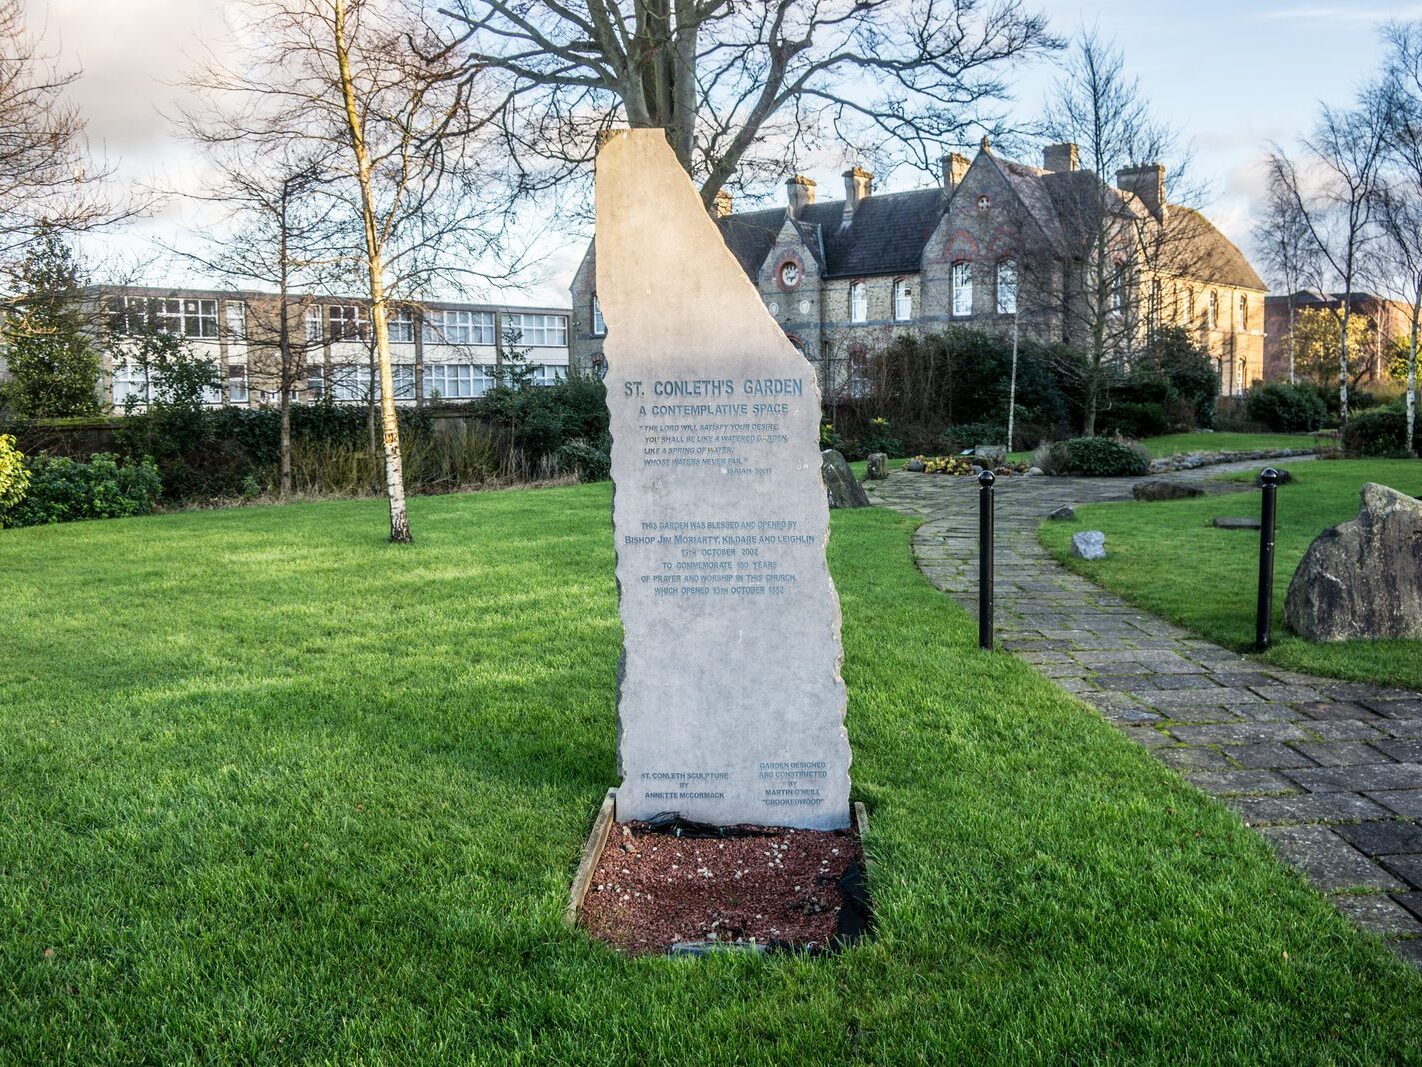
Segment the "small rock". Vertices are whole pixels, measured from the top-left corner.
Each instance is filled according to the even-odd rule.
[[[1132,495],[1137,501],[1156,502],[1201,497],[1205,491],[1199,487],[1162,479],[1153,479],[1137,483],[1132,488]]]
[[[905,464],[904,471],[919,473],[924,472],[925,468],[925,463],[920,459],[915,458],[910,460]]]
[[[1105,542],[1105,533],[1100,531],[1084,531],[1073,534],[1072,543],[1072,551],[1074,556],[1088,560],[1093,560],[1106,558]]]
[[[867,478],[873,480],[881,480],[886,478],[888,474],[888,457],[886,453],[878,452],[869,455],[867,459]]]
[[[1031,466],[1025,473],[1029,476],[1043,476],[1045,473],[1042,468],[1035,466]]]
[[[1076,519],[1076,514],[1073,507],[1069,506],[1062,506],[1049,513],[1048,519],[1058,521],[1069,521]]]
[[[979,460],[984,467],[990,467],[994,468],[1005,463],[1006,459],[1006,450],[1003,446],[989,445],[977,445],[973,451],[974,457]]]
[[[862,486],[854,476],[843,456],[838,451],[826,449],[822,453],[822,473],[830,508],[855,508],[872,506]]]
[[[1247,516],[1218,516],[1213,518],[1212,523],[1214,527],[1222,529],[1238,529],[1255,530],[1260,529],[1261,523],[1259,518]]]

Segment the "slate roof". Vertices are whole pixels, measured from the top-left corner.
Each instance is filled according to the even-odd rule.
[[[829,200],[806,205],[793,223],[827,278],[913,273],[921,268],[923,249],[946,210],[953,206],[939,187],[870,196],[860,202],[848,227],[842,227],[844,200]],[[1100,180],[1090,171],[1054,172],[1032,167],[988,153],[988,158],[1024,205],[1054,248],[1064,254],[1083,227],[1083,204],[1095,204]],[[1263,291],[1268,288],[1237,247],[1196,210],[1170,204],[1166,218],[1166,242],[1181,265],[1181,273],[1197,280]],[[784,207],[737,213],[717,220],[726,243],[754,282],[788,216]],[[1118,198],[1123,211],[1143,217],[1147,209],[1135,195],[1107,185],[1108,195]]]

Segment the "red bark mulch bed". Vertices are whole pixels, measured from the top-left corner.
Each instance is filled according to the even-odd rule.
[[[729,827],[727,837],[681,837],[652,829],[646,822],[614,824],[592,877],[579,920],[591,935],[633,955],[664,953],[676,944],[700,943],[824,950],[867,929],[861,844],[853,830],[821,831],[757,827]]]

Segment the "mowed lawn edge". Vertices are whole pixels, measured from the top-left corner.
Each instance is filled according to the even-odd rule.
[[[1259,531],[1214,529],[1214,516],[1259,516],[1261,494],[1253,492],[1147,504],[1130,500],[1077,507],[1074,521],[1044,521],[1038,529],[1040,541],[1059,562],[1133,604],[1239,652],[1250,650],[1254,641],[1258,576]],[[1261,658],[1280,667],[1326,676],[1422,690],[1422,640],[1393,640],[1310,643],[1288,632],[1283,618],[1289,582],[1309,545],[1324,529],[1357,516],[1361,485],[1376,481],[1412,495],[1422,494],[1422,463],[1409,460],[1320,460],[1289,467],[1296,481],[1279,488],[1273,618],[1274,646]],[[1087,562],[1071,555],[1071,535],[1086,529],[1106,532],[1107,559]],[[1254,474],[1221,476],[1253,484]]]
[[[834,514],[830,556],[842,599],[855,795],[871,807],[870,863],[879,937],[831,958],[625,959],[560,924],[569,880],[601,793],[615,781],[614,671],[619,644],[607,486],[412,499],[413,547],[385,544],[382,502],[358,501],[183,514],[0,533],[0,600],[7,604],[0,700],[0,1060],[83,1062],[312,1059],[345,1062],[804,1062],[1198,1060],[1368,1061],[1422,1057],[1421,981],[1272,857],[1262,840],[1019,659],[976,651],[973,621],[913,568],[910,520],[878,509]]]

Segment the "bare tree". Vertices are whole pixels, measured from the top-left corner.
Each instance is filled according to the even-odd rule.
[[[227,112],[220,98],[189,109],[182,118],[182,130],[205,151],[216,178],[195,198],[219,206],[225,216],[207,234],[202,251],[180,253],[208,275],[234,285],[247,283],[277,289],[275,304],[264,301],[247,302],[243,325],[250,369],[276,386],[280,414],[279,491],[284,498],[292,492],[291,394],[306,380],[310,353],[324,343],[305,331],[303,293],[322,290],[349,268],[343,254],[341,224],[345,216],[338,201],[329,196],[326,188],[333,179],[328,147],[295,143],[280,137],[272,144],[256,137],[245,127],[242,115]]]
[[[599,132],[621,122],[634,127],[662,127],[685,170],[698,182],[708,209],[724,185],[742,188],[769,177],[780,180],[796,154],[835,138],[867,156],[910,160],[927,171],[935,167],[943,142],[970,142],[969,132],[1001,125],[995,108],[1006,95],[1005,61],[1037,54],[1054,46],[1043,17],[1028,11],[1020,0],[755,0],[568,0],[534,5],[523,0],[453,0],[445,12],[462,23],[470,66],[498,75],[502,88],[493,112],[527,189],[558,182],[587,170]]]
[[[1363,272],[1369,244],[1375,237],[1374,223],[1388,122],[1385,94],[1373,88],[1364,93],[1356,107],[1342,110],[1323,106],[1315,136],[1305,142],[1303,160],[1298,162],[1276,146],[1268,160],[1270,183],[1289,200],[1307,234],[1305,264],[1312,266],[1316,288],[1327,291],[1329,280],[1342,285],[1341,307],[1332,309],[1339,326],[1339,380],[1340,416],[1345,423],[1349,416],[1349,329],[1354,294]]]
[[[1280,179],[1277,169],[1271,166],[1268,175],[1268,189],[1264,212],[1255,229],[1256,242],[1264,265],[1272,280],[1286,289],[1289,327],[1287,341],[1288,379],[1291,384],[1296,381],[1296,351],[1293,336],[1297,294],[1307,279],[1317,275],[1317,252],[1309,237],[1308,227],[1297,199]]]
[[[1393,23],[1385,28],[1384,37],[1391,50],[1384,88],[1387,121],[1384,151],[1384,180],[1378,189],[1376,214],[1381,241],[1384,283],[1405,295],[1410,306],[1407,358],[1405,447],[1415,458],[1419,325],[1422,321],[1422,23]]]
[[[503,246],[512,208],[503,184],[502,155],[487,150],[486,128],[479,123],[481,82],[419,5],[371,0],[246,0],[237,66],[210,63],[193,82],[207,94],[229,98],[233,112],[244,115],[244,135],[257,143],[285,142],[320,159],[330,172],[322,192],[338,200],[359,236],[348,261],[364,276],[379,383],[382,445],[392,541],[411,540],[405,497],[390,345],[389,310],[392,299],[424,293],[437,286],[507,277],[522,267],[521,259],[494,269],[486,265]]]
[[[1177,153],[1174,133],[1156,121],[1137,79],[1128,75],[1121,50],[1092,31],[1084,31],[1074,43],[1063,74],[1050,98],[1042,132],[1049,140],[1076,145],[1081,169],[1057,185],[1058,212],[1064,223],[1059,252],[1060,276],[1057,285],[1036,284],[1023,290],[1039,303],[1039,313],[1057,310],[1064,319],[1064,335],[1081,358],[1059,359],[1058,372],[1073,380],[1084,401],[1083,433],[1093,436],[1099,411],[1111,388],[1127,376],[1133,351],[1146,339],[1152,314],[1142,315],[1143,295],[1154,292],[1153,282],[1163,275],[1190,276],[1193,264],[1189,257],[1199,243],[1188,218],[1168,225],[1164,171],[1158,186],[1134,197],[1124,195],[1112,183],[1118,173],[1139,164],[1152,164]],[[1184,163],[1179,163],[1171,191],[1181,187]]]
[[[0,116],[5,117],[0,127],[0,261],[13,262],[41,235],[82,232],[127,219],[147,207],[146,201],[136,199],[120,202],[111,198],[106,187],[110,171],[104,163],[92,159],[85,136],[85,123],[74,106],[65,100],[65,90],[78,79],[79,73],[62,71],[51,58],[42,54],[26,28],[22,0],[0,0]]]

